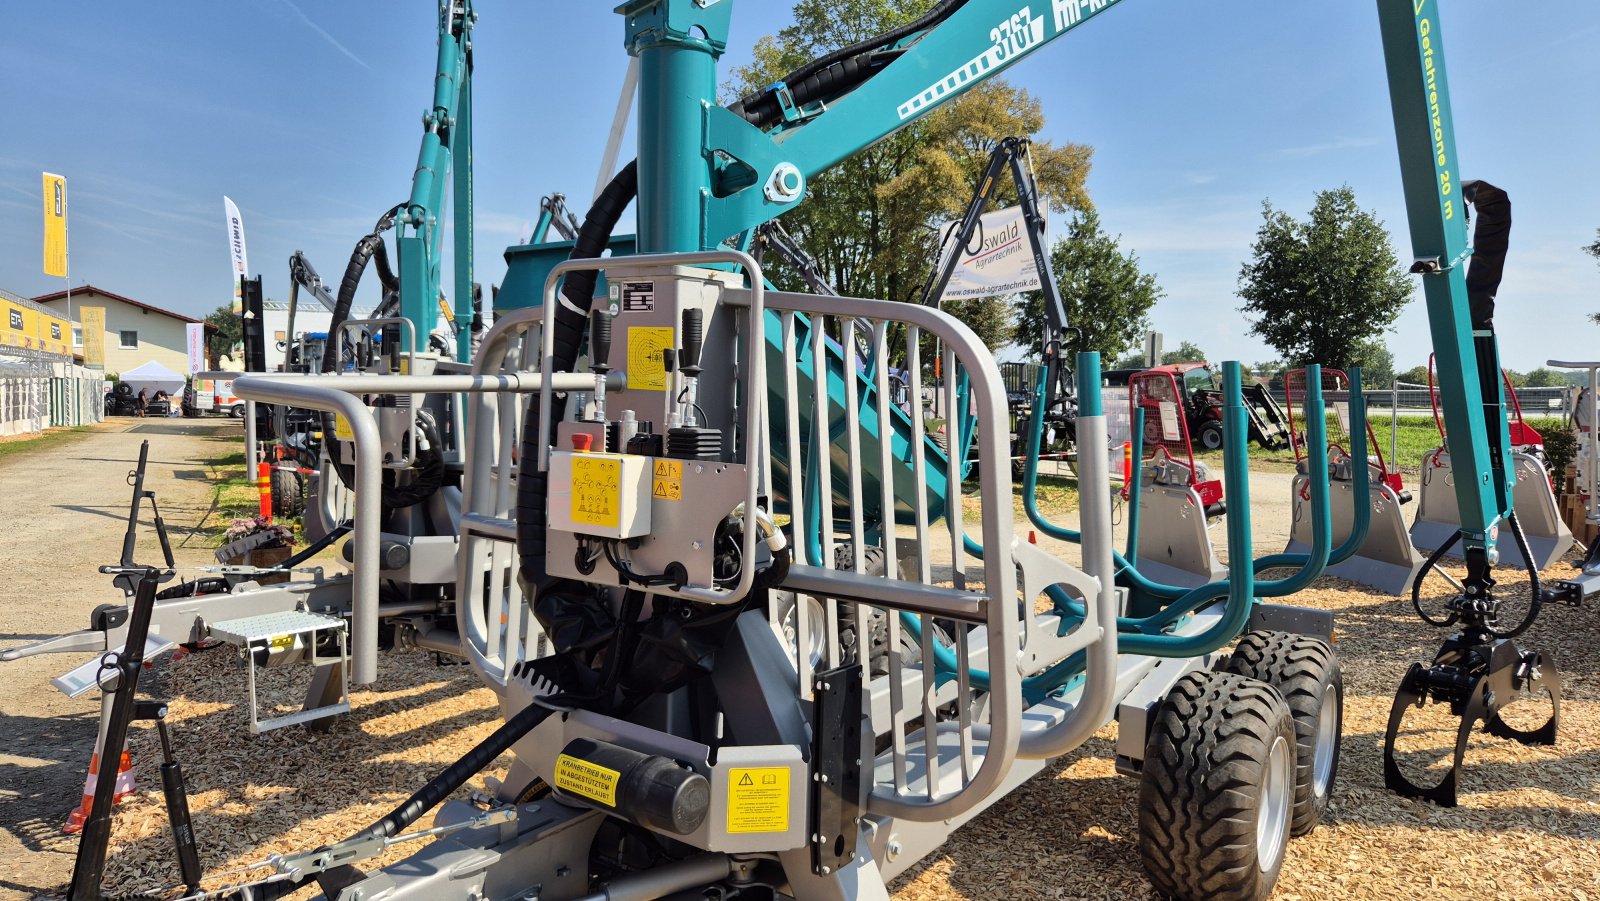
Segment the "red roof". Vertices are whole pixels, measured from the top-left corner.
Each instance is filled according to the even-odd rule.
[[[91,285],[85,285],[74,289],[70,292],[75,296],[92,292],[104,297],[123,302],[150,312],[161,314],[188,323],[197,323],[203,321],[104,290]],[[44,304],[57,300],[66,299],[68,291],[60,291],[32,298],[33,302]],[[215,330],[214,326],[207,324],[208,329]]]

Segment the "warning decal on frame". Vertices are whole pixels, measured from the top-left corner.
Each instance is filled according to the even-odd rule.
[[[674,330],[671,326],[655,327],[636,326],[627,329],[627,389],[632,390],[667,391],[667,375],[662,354],[664,350],[674,346]]]
[[[728,773],[727,832],[731,834],[766,833],[787,833],[789,826],[789,805],[790,771],[789,767],[731,768]]]
[[[353,427],[350,422],[344,415],[335,413],[335,436],[337,440],[346,441],[354,441],[354,436]]]
[[[575,456],[572,461],[572,479],[570,517],[574,523],[603,527],[616,528],[620,523],[620,488],[621,460],[614,458]]]
[[[610,807],[616,807],[616,790],[620,777],[620,772],[563,754],[557,757],[555,772],[555,787],[570,794],[596,801]]]
[[[621,286],[621,311],[625,313],[632,312],[649,312],[654,310],[654,283],[648,282],[624,282]]]
[[[652,496],[657,499],[675,501],[682,500],[682,461],[658,459],[654,462]]]

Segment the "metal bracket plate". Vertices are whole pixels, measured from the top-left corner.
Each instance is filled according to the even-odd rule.
[[[814,679],[813,782],[811,787],[812,851],[812,870],[818,875],[827,875],[848,865],[854,859],[858,838],[862,792],[861,730],[862,716],[862,666],[853,664],[818,674]]]

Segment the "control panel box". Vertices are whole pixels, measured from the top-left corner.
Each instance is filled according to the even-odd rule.
[[[613,539],[628,539],[651,534],[652,458],[636,455],[558,451],[551,454],[549,472],[548,510],[550,527],[556,530]]]

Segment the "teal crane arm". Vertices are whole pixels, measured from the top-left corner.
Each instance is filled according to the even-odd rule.
[[[441,313],[443,215],[446,186],[454,187],[454,323],[458,360],[469,359],[472,317],[466,308],[473,295],[473,259],[471,138],[472,118],[471,89],[471,34],[477,18],[470,0],[448,0],[440,5],[436,73],[431,107],[422,117],[424,131],[410,194],[397,219],[397,245],[400,275],[400,315],[413,323],[418,352],[425,350]]]

